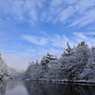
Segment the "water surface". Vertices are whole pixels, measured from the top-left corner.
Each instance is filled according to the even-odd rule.
[[[87,84],[75,84],[59,83],[60,82],[56,83],[42,82],[40,82],[35,81],[29,82],[19,81],[13,80],[9,80],[11,81],[4,82],[0,82],[0,95],[95,95],[95,85]]]

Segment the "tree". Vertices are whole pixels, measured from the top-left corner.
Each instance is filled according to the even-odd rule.
[[[8,70],[7,65],[1,57],[2,54],[0,52],[0,80],[2,80],[8,76]]]
[[[87,64],[84,69],[84,70],[80,75],[80,79],[89,80],[95,80],[95,47],[92,47],[91,50],[88,60]]]
[[[29,62],[29,65],[25,72],[25,78],[30,78],[31,76],[32,68],[34,64],[34,60],[33,62]]]
[[[51,54],[47,53],[47,55],[42,58],[41,63],[42,65],[46,65],[48,63],[53,60],[57,60],[57,56],[55,56]]]
[[[64,51],[61,56],[63,57],[66,56],[70,56],[74,54],[74,49],[70,47],[69,42],[67,42],[67,49],[62,50]]]
[[[48,69],[49,71],[48,63],[52,61],[57,60],[57,56],[55,56],[51,54],[47,53],[47,55],[43,57],[41,61],[42,69],[42,75],[43,77],[47,77],[48,75]]]
[[[61,60],[62,65],[61,70],[62,74],[61,72],[61,76],[63,73],[63,77],[73,81],[74,80],[78,79],[80,74],[83,72],[84,68],[86,65],[87,64],[90,52],[90,49],[87,44],[83,41],[79,44],[78,45],[78,46],[71,49],[70,48],[70,46],[68,46],[69,49],[65,49],[69,51],[68,52],[65,56],[65,54],[62,55],[64,55],[59,61]],[[71,52],[73,53],[70,53]]]

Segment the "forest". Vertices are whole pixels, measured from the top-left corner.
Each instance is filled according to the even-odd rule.
[[[38,60],[31,62],[29,62],[29,65],[25,71],[19,71],[7,66],[6,62],[5,64],[2,58],[0,58],[0,79],[18,78],[20,78],[24,80],[28,80],[33,81],[31,80],[42,81],[63,81],[80,82],[95,82],[95,46],[90,46],[85,43],[87,42],[82,41],[82,42],[77,45],[78,46],[71,47],[67,41],[67,48],[63,50],[63,53],[62,53],[60,58],[56,58],[58,57],[52,54],[48,53],[44,56],[40,62]]]
[[[87,82],[95,82],[95,48],[94,46],[90,47],[83,41],[82,42],[78,44],[78,45],[71,48],[68,42],[67,45],[67,49],[64,49],[62,54],[60,58],[56,58],[58,57],[51,54],[47,53],[47,55],[42,58],[41,62],[35,61],[37,62],[30,62],[28,67],[26,71],[25,72],[25,77],[26,79],[35,80],[53,81],[70,81],[77,82],[75,81],[79,82],[78,81],[84,82],[82,81]]]

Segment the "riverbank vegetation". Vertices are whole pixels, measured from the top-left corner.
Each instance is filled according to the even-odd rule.
[[[72,47],[67,42],[67,49],[64,49],[62,54],[60,58],[57,58],[57,56],[47,53],[42,59],[39,63],[39,61],[33,62],[29,62],[29,66],[27,68],[25,72],[24,71],[20,71],[13,68],[7,66],[7,65],[1,57],[0,55],[0,80],[7,79],[21,78],[22,79],[29,80],[46,81],[61,81],[78,82],[90,82],[95,83],[95,48],[94,46],[90,47],[83,41],[76,46]]]
[[[52,81],[70,81],[75,82],[73,81],[78,82],[78,81],[81,82],[95,82],[95,48],[94,46],[90,47],[83,41],[84,42],[79,43],[78,45],[71,48],[68,42],[67,45],[67,49],[64,49],[62,54],[60,58],[58,58],[55,56],[51,54],[47,53],[47,55],[42,58],[41,62],[35,61],[37,62],[30,62],[28,67],[25,73],[24,77],[27,79],[31,80],[35,80]]]

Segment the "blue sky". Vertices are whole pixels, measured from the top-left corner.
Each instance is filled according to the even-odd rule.
[[[68,42],[73,46],[82,41],[86,41],[90,46],[95,44],[95,39],[92,34],[95,34],[95,0],[0,0],[0,49],[2,53],[3,58],[8,65],[20,69],[24,69],[28,66],[28,62],[30,61],[41,60],[42,56],[46,54],[48,52],[58,56],[59,58],[62,51],[62,49],[66,48],[66,43]]]

